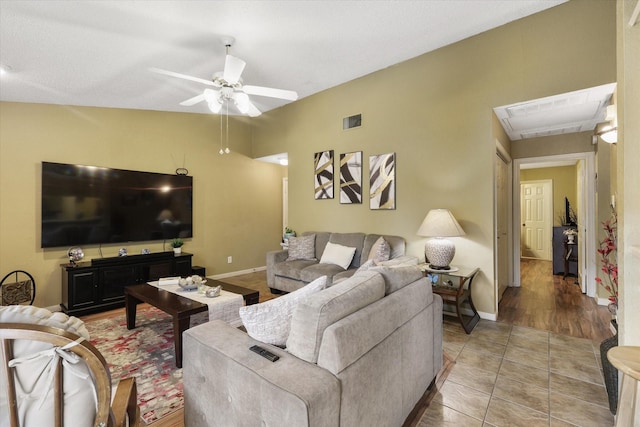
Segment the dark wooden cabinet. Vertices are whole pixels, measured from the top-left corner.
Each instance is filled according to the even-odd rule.
[[[124,306],[124,286],[154,281],[162,277],[179,276],[187,276],[192,274],[192,254],[184,253],[176,255],[172,252],[161,252],[161,253],[120,257],[94,259],[90,262],[78,263],[75,267],[68,264],[61,265],[62,271],[62,300],[61,307],[65,313],[77,316],[111,309]]]

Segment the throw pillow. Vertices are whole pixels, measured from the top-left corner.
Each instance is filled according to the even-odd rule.
[[[271,344],[284,347],[288,338],[293,311],[301,300],[325,288],[327,280],[327,276],[323,276],[295,291],[274,299],[258,304],[240,307],[239,314],[241,319],[248,334],[253,338],[264,343]]]
[[[373,260],[375,264],[382,262],[390,260],[391,250],[389,243],[382,237],[379,237],[377,241],[373,245],[368,256],[368,260]]]
[[[298,260],[315,260],[315,234],[305,236],[297,237],[289,237],[288,256],[287,261]]]
[[[356,251],[356,247],[349,247],[329,242],[328,241],[321,258],[320,263],[327,264],[333,264],[341,266],[345,270],[349,267]]]

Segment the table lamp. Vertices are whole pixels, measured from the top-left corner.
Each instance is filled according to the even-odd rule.
[[[425,255],[431,269],[440,270],[449,270],[451,262],[455,254],[455,245],[445,237],[456,237],[465,235],[464,231],[448,209],[433,209],[428,212],[419,229],[417,235],[425,237],[434,237],[425,243]]]

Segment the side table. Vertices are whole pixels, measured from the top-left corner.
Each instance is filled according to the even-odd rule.
[[[472,268],[459,266],[447,271],[430,269],[426,263],[419,266],[431,281],[433,293],[441,296],[445,304],[450,303],[454,310],[453,313],[444,311],[443,313],[455,315],[459,320],[466,333],[470,334],[480,319],[480,317],[473,303],[471,294],[473,280],[479,271],[479,268]],[[468,307],[463,307],[464,302],[468,303]],[[470,315],[467,313],[471,311]]]

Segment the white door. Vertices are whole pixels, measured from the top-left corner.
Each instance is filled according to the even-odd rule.
[[[499,302],[508,285],[508,270],[509,266],[508,235],[509,213],[508,201],[509,193],[508,165],[497,152],[496,155],[496,176],[495,187],[496,195],[496,246],[497,252],[495,269],[498,291],[497,298]]]
[[[521,236],[521,257],[534,258],[546,260],[551,260],[552,222],[553,203],[552,202],[552,180],[541,180],[539,181],[527,181],[521,182],[521,215],[522,219]]]

